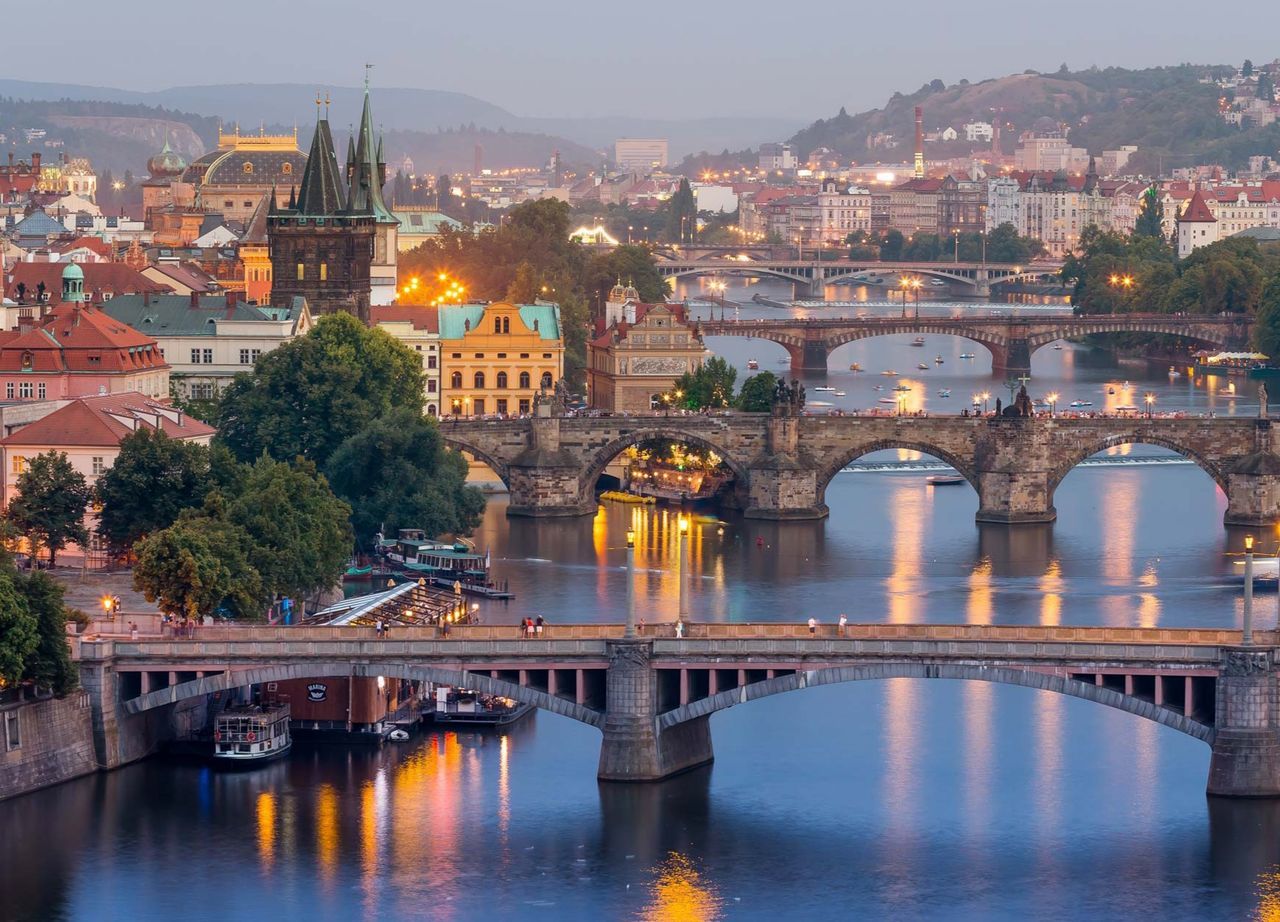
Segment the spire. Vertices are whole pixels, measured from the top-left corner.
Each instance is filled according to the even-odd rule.
[[[1096,166],[1096,157],[1090,156],[1083,189],[1084,194],[1092,193],[1097,189],[1099,179]]]
[[[328,119],[318,118],[316,127],[296,203],[296,210],[304,215],[320,216],[336,214],[344,210],[345,205],[343,187],[337,163]]]
[[[379,155],[373,132],[370,97],[368,86],[368,69],[372,65],[366,65],[366,82],[361,120],[354,144],[354,152],[350,157],[350,170],[348,210],[353,213],[371,214],[380,222],[396,222],[384,201],[382,193],[383,177],[379,165]]]

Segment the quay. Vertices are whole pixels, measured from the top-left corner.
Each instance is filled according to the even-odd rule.
[[[972,625],[966,624],[822,626],[812,634],[805,625],[785,623],[689,624],[682,638],[673,637],[669,624],[633,637],[627,626],[615,624],[550,624],[540,638],[526,638],[519,626],[462,625],[441,636],[435,627],[399,628],[393,639],[379,638],[372,628],[292,627],[203,628],[196,639],[78,637],[72,644],[92,712],[94,745],[100,767],[113,768],[148,754],[172,730],[175,716],[224,690],[292,679],[380,676],[446,684],[509,698],[589,725],[602,732],[598,779],[621,782],[656,781],[713,760],[709,716],[721,710],[765,697],[831,683],[899,678],[987,681],[1033,688],[1087,700],[1163,724],[1211,746],[1208,794],[1238,797],[1280,797],[1280,635],[1256,631],[1250,644],[1236,630]]]

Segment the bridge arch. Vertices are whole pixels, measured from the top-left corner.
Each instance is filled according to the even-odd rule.
[[[972,461],[934,443],[910,438],[886,438],[864,443],[842,451],[834,456],[819,468],[816,485],[818,502],[825,503],[825,493],[834,477],[849,464],[866,455],[877,451],[898,449],[913,450],[935,457],[954,468],[980,495],[979,480]]]
[[[887,662],[872,665],[833,667],[792,673],[715,694],[659,715],[658,724],[664,730],[747,701],[810,687],[848,682],[900,678],[944,679],[982,681],[1026,687],[1072,696],[1114,708],[1164,725],[1212,745],[1216,731],[1210,725],[1119,691],[1064,676],[1019,668],[940,663]]]
[[[1128,444],[1146,444],[1164,448],[1174,452],[1190,460],[1206,473],[1224,493],[1228,492],[1227,472],[1194,449],[1173,439],[1140,430],[1129,430],[1099,439],[1067,452],[1058,465],[1051,471],[1048,480],[1049,497],[1051,505],[1053,493],[1069,473],[1085,460],[1109,449]]]
[[[768,276],[791,282],[807,283],[812,279],[811,273],[801,270],[776,269],[765,264],[746,262],[727,266],[720,264],[699,265],[695,263],[676,267],[665,267],[661,262],[657,265],[660,275],[671,280],[707,275],[724,276],[728,275],[739,276]]]
[[[495,455],[467,440],[450,434],[448,422],[442,421],[439,428],[446,445],[452,449],[469,454],[490,467],[506,487],[510,486],[506,462]]]
[[[216,692],[258,684],[287,680],[332,677],[384,677],[437,683],[473,689],[482,693],[505,697],[565,716],[598,728],[603,727],[603,712],[536,689],[462,669],[454,670],[432,666],[400,663],[379,663],[323,662],[267,665],[243,670],[227,671],[153,691],[122,702],[126,713],[137,714],[159,707]]]
[[[656,440],[669,440],[697,446],[703,450],[714,452],[733,473],[735,478],[735,488],[747,483],[748,465],[734,457],[728,449],[703,435],[685,430],[676,425],[657,425],[642,426],[626,432],[593,451],[582,475],[580,490],[583,502],[590,502],[593,498],[596,482],[607,467],[627,448]]]

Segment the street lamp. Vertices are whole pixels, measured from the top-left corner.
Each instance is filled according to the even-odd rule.
[[[1245,535],[1245,564],[1242,639],[1242,644],[1249,645],[1253,644],[1252,629],[1253,572],[1253,551],[1254,539],[1253,535]]]
[[[1046,398],[1050,405],[1051,416],[1056,415],[1056,404],[1058,401],[1060,395],[1056,392],[1052,392],[1046,395]]]
[[[677,547],[679,582],[679,601],[678,612],[680,622],[685,621],[687,616],[687,585],[686,573],[687,567],[685,549],[687,543],[686,539],[689,529],[689,519],[681,513],[678,518]]]
[[[1144,396],[1144,401],[1146,406],[1147,416],[1149,420],[1152,417],[1153,405],[1156,399],[1155,393],[1147,392]]]
[[[988,407],[988,402],[990,398],[990,391],[983,391],[981,396],[983,403],[983,409],[984,415],[987,411]]]
[[[635,532],[632,528],[628,528],[626,534],[627,586],[627,610],[624,637],[630,640],[636,636],[635,619],[634,588],[634,554]]]

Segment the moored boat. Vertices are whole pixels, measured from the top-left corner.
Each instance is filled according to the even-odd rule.
[[[917,336],[910,344],[911,346],[916,347],[923,347],[926,342],[925,337],[921,336]]]
[[[972,353],[962,353],[958,358],[965,359],[974,359],[976,354]]]
[[[936,475],[931,475],[926,478],[926,483],[931,486],[942,486],[959,485],[966,482],[963,476],[956,474],[940,474]]]
[[[753,358],[748,360],[747,364],[747,368],[754,371],[759,369],[759,361]]]
[[[249,767],[283,757],[292,746],[289,728],[290,706],[286,704],[244,705],[228,707],[218,714],[215,723],[213,760],[216,765],[227,767]]]

